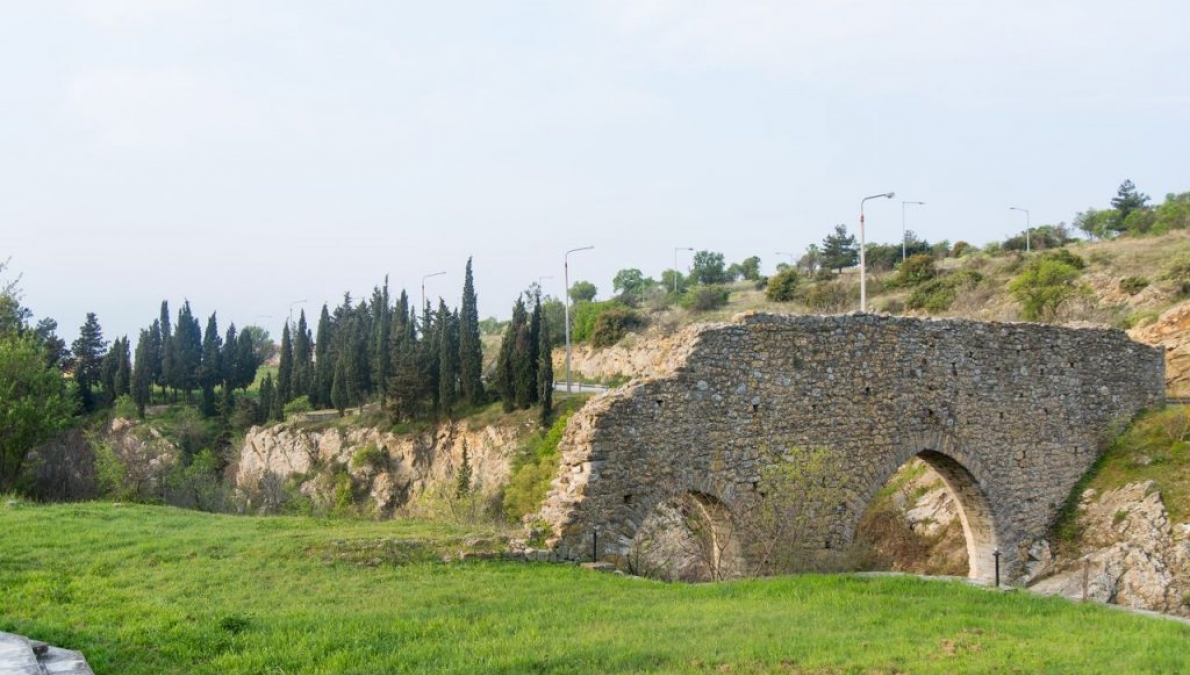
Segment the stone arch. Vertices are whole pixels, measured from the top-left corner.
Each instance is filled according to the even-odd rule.
[[[990,495],[976,475],[983,473],[980,462],[936,439],[932,442],[913,441],[889,463],[868,490],[862,505],[855,514],[856,519],[867,510],[876,494],[900,467],[915,458],[920,459],[939,475],[956,504],[966,543],[969,569],[968,578],[991,580],[995,573],[994,552],[998,549],[1001,538],[998,531],[996,515]]]
[[[655,501],[646,509],[636,511],[627,523],[628,527],[621,542],[629,566],[637,573],[672,580],[698,581],[723,579],[738,575],[741,565],[739,534],[736,530],[736,520],[730,507],[715,496],[698,490],[684,490]]]

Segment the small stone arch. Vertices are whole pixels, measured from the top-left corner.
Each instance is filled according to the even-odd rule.
[[[855,518],[860,517],[880,490],[900,467],[914,458],[920,459],[939,475],[956,503],[965,538],[969,564],[968,577],[974,579],[991,580],[995,573],[995,554],[1001,539],[998,531],[996,514],[988,491],[977,477],[985,472],[977,459],[970,458],[943,438],[926,439],[914,438],[887,464],[867,491],[862,508],[856,510]]]
[[[633,571],[644,575],[673,580],[695,581],[718,580],[737,576],[742,568],[741,551],[735,516],[728,505],[713,495],[697,490],[685,490],[656,501],[645,511],[638,511],[630,520],[631,528],[623,542],[625,561]]]

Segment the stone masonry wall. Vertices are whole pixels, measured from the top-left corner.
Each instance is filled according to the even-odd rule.
[[[590,558],[593,532],[598,528],[601,556],[626,555],[639,525],[661,502],[690,493],[712,496],[736,514],[759,498],[755,489],[766,461],[797,461],[800,449],[825,447],[844,455],[843,500],[806,545],[842,549],[851,542],[856,524],[876,492],[903,463],[918,455],[940,471],[962,504],[973,576],[990,577],[993,549],[1000,549],[1006,577],[1019,576],[1030,543],[1044,534],[1073,487],[1097,457],[1105,437],[1144,408],[1163,405],[1163,351],[1130,341],[1121,331],[1016,323],[985,323],[866,315],[790,316],[755,314],[688,332],[684,361],[663,377],[639,381],[596,398],[573,418],[562,442],[562,463],[540,517],[551,534],[550,542],[564,557]]]

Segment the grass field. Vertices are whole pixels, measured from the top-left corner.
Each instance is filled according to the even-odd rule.
[[[1190,670],[1190,627],[1176,622],[1134,616],[1094,606],[904,577],[807,576],[704,585],[672,585],[590,572],[566,565],[484,562],[442,564],[440,554],[466,546],[469,532],[435,524],[218,516],[157,507],[98,504],[39,506],[0,506],[0,629],[83,650],[97,674],[230,673],[641,673],[645,672],[746,673],[1176,673]]]

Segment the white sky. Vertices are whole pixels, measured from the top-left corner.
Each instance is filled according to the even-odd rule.
[[[546,292],[561,296],[563,251],[588,244],[597,249],[571,256],[571,278],[592,280],[607,298],[615,271],[634,266],[653,276],[672,265],[675,245],[724,252],[729,262],[758,254],[770,272],[784,250],[799,253],[842,221],[855,231],[860,197],[895,189],[897,199],[868,203],[868,240],[899,241],[902,199],[928,202],[909,212],[909,228],[928,239],[986,243],[1023,229],[1022,205],[1038,224],[1070,220],[1088,206],[1104,207],[1125,177],[1158,200],[1168,192],[1190,190],[1190,39],[1190,4],[1182,0],[879,0],[511,2],[328,2],[213,0],[0,0],[0,261],[9,257],[35,315],[55,317],[66,340],[74,339],[87,311],[96,311],[109,339],[147,327],[166,298],[175,312],[185,297],[201,318],[218,309],[221,325],[260,323],[276,336],[293,300],[315,316],[322,302],[366,294],[387,275],[416,299],[423,274],[449,271],[427,283],[428,294],[457,305],[466,258],[474,254],[481,315],[506,316],[517,293],[541,276]]]

